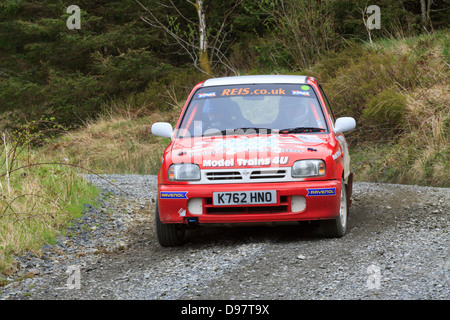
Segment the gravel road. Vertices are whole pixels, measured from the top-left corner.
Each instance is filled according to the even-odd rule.
[[[44,246],[40,255],[29,254],[17,258],[19,271],[8,285],[0,289],[0,299],[7,300],[73,299],[190,300],[318,300],[326,299],[375,300],[393,299],[398,300],[446,300],[450,298],[449,281],[449,238],[448,234],[450,189],[442,188],[370,183],[355,183],[347,236],[340,239],[327,239],[322,236],[320,228],[312,224],[272,226],[198,228],[188,232],[188,242],[180,248],[161,248],[156,241],[153,212],[156,192],[156,176],[108,175],[104,177],[114,183],[116,187],[95,176],[87,176],[91,181],[103,188],[98,207],[86,206],[85,214],[68,230],[68,235],[59,237],[56,244]]]

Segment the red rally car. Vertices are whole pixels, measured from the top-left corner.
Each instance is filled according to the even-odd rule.
[[[321,87],[315,79],[307,76],[275,75],[259,75],[213,78],[202,82],[193,87],[174,130],[170,124],[161,122],[152,124],[152,134],[171,138],[171,142],[165,150],[158,176],[158,190],[155,215],[157,237],[161,246],[174,246],[183,244],[186,226],[191,225],[280,222],[290,222],[310,220],[319,220],[328,237],[341,237],[346,233],[348,211],[352,189],[352,177],[348,147],[343,133],[355,129],[355,120],[349,117],[335,118],[329,103]]]

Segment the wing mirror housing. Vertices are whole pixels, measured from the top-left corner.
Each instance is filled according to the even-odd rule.
[[[170,123],[164,122],[157,122],[152,125],[151,130],[152,134],[158,136],[171,138],[173,134],[173,129]]]
[[[354,118],[350,117],[342,117],[337,119],[334,128],[335,134],[347,132],[352,130],[356,128],[356,122]]]

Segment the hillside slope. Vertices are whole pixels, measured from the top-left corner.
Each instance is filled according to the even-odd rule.
[[[449,32],[439,32],[434,34],[399,40],[385,40],[375,43],[374,47],[361,47],[357,45],[320,62],[313,73],[322,80],[338,115],[350,115],[357,119],[358,129],[349,135],[353,156],[353,168],[356,172],[357,180],[444,186],[450,186],[449,147],[450,104],[449,83]]]

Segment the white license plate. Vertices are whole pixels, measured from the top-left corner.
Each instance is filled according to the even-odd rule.
[[[276,190],[252,191],[230,192],[213,192],[213,205],[217,206],[240,205],[266,204],[277,204],[277,197]]]

